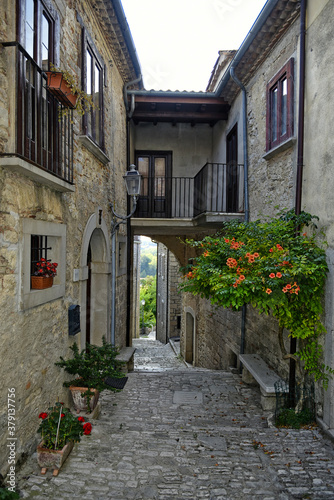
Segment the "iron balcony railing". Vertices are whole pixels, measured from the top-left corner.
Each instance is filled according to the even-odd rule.
[[[64,115],[61,103],[46,90],[46,76],[42,70],[20,44],[16,42],[6,42],[1,44],[5,49],[15,51],[12,59],[15,69],[15,98],[16,116],[11,116],[11,121],[15,123],[15,145],[13,151],[5,151],[2,156],[16,155],[67,182],[73,183],[73,122],[72,109]]]
[[[142,190],[138,202],[138,208],[134,217],[145,218],[192,218],[204,213],[240,213],[244,211],[244,170],[243,165],[237,164],[208,163],[193,177],[150,177],[144,176],[142,180]]]

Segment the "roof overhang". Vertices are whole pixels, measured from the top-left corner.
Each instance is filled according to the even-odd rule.
[[[154,124],[161,122],[168,122],[174,125],[181,123],[188,123],[192,125],[203,124],[215,125],[220,120],[227,120],[230,105],[223,98],[203,93],[181,92],[172,92],[146,91],[138,92],[134,91],[134,97],[132,118],[135,124],[142,122],[150,122]]]

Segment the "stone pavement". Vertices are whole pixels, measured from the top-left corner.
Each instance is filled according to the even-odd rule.
[[[61,469],[58,477],[52,477],[51,471],[41,477],[36,461],[36,456],[32,455],[17,474],[19,489],[24,498],[44,499],[123,500],[174,500],[183,499],[238,500],[258,498],[264,500],[313,499],[334,499],[334,445],[316,428],[305,430],[278,429],[267,425],[269,413],[261,410],[259,391],[242,383],[239,375],[223,371],[214,371],[187,367],[174,353],[170,347],[153,340],[140,339],[133,342],[136,346],[135,369],[121,393],[102,393],[102,412],[99,420],[94,420],[92,436],[83,436]]]

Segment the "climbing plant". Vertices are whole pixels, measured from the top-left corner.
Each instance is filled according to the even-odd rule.
[[[187,240],[187,244],[198,250],[198,255],[187,268],[183,268],[184,276],[181,289],[210,300],[213,304],[238,311],[244,304],[250,304],[261,313],[272,314],[278,320],[280,344],[285,358],[297,357],[304,362],[304,368],[318,380],[322,380],[325,387],[328,383],[328,374],[334,371],[322,363],[322,348],[318,340],[321,333],[326,332],[321,320],[323,310],[322,301],[325,281],[328,270],[324,247],[316,241],[314,220],[319,219],[305,212],[297,216],[292,210],[286,213],[281,213],[275,218],[269,218],[265,221],[245,222],[233,221],[225,223],[221,231],[214,236],[207,236],[202,241]],[[301,340],[298,352],[294,355],[286,354],[282,337],[284,328],[288,330],[291,336]]]

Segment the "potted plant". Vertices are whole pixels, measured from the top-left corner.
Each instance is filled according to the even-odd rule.
[[[56,366],[62,367],[68,373],[75,376],[75,378],[62,384],[70,388],[75,409],[79,412],[83,410],[92,411],[96,405],[101,391],[106,389],[114,391],[120,390],[110,385],[110,379],[127,379],[121,369],[125,363],[116,359],[119,353],[118,349],[107,342],[103,336],[102,342],[102,346],[98,346],[90,344],[86,344],[86,348],[79,352],[78,344],[74,343],[70,348],[73,354],[72,358],[65,360],[62,356]]]
[[[85,114],[86,110],[90,109],[96,105],[94,105],[92,96],[85,93],[79,86],[74,76],[67,71],[56,67],[52,64],[50,64],[50,71],[46,72],[47,80],[46,86],[49,92],[56,96],[59,101],[65,106],[65,109],[61,110],[61,116],[67,115],[68,108],[75,109],[81,116]]]
[[[71,413],[69,409],[64,407],[62,403],[56,403],[55,406],[49,408],[47,412],[41,412],[38,417],[42,420],[38,430],[41,435],[42,439],[41,443],[37,446],[37,457],[39,466],[42,468],[42,474],[45,474],[48,467],[54,467],[54,475],[57,475],[60,468],[63,464],[71,451],[75,442],[79,442],[83,434],[89,435],[93,426],[82,417],[76,417]]]
[[[58,264],[48,261],[44,258],[42,258],[37,262],[35,264],[35,271],[31,277],[31,289],[44,289],[52,287],[54,275],[56,277]]]

